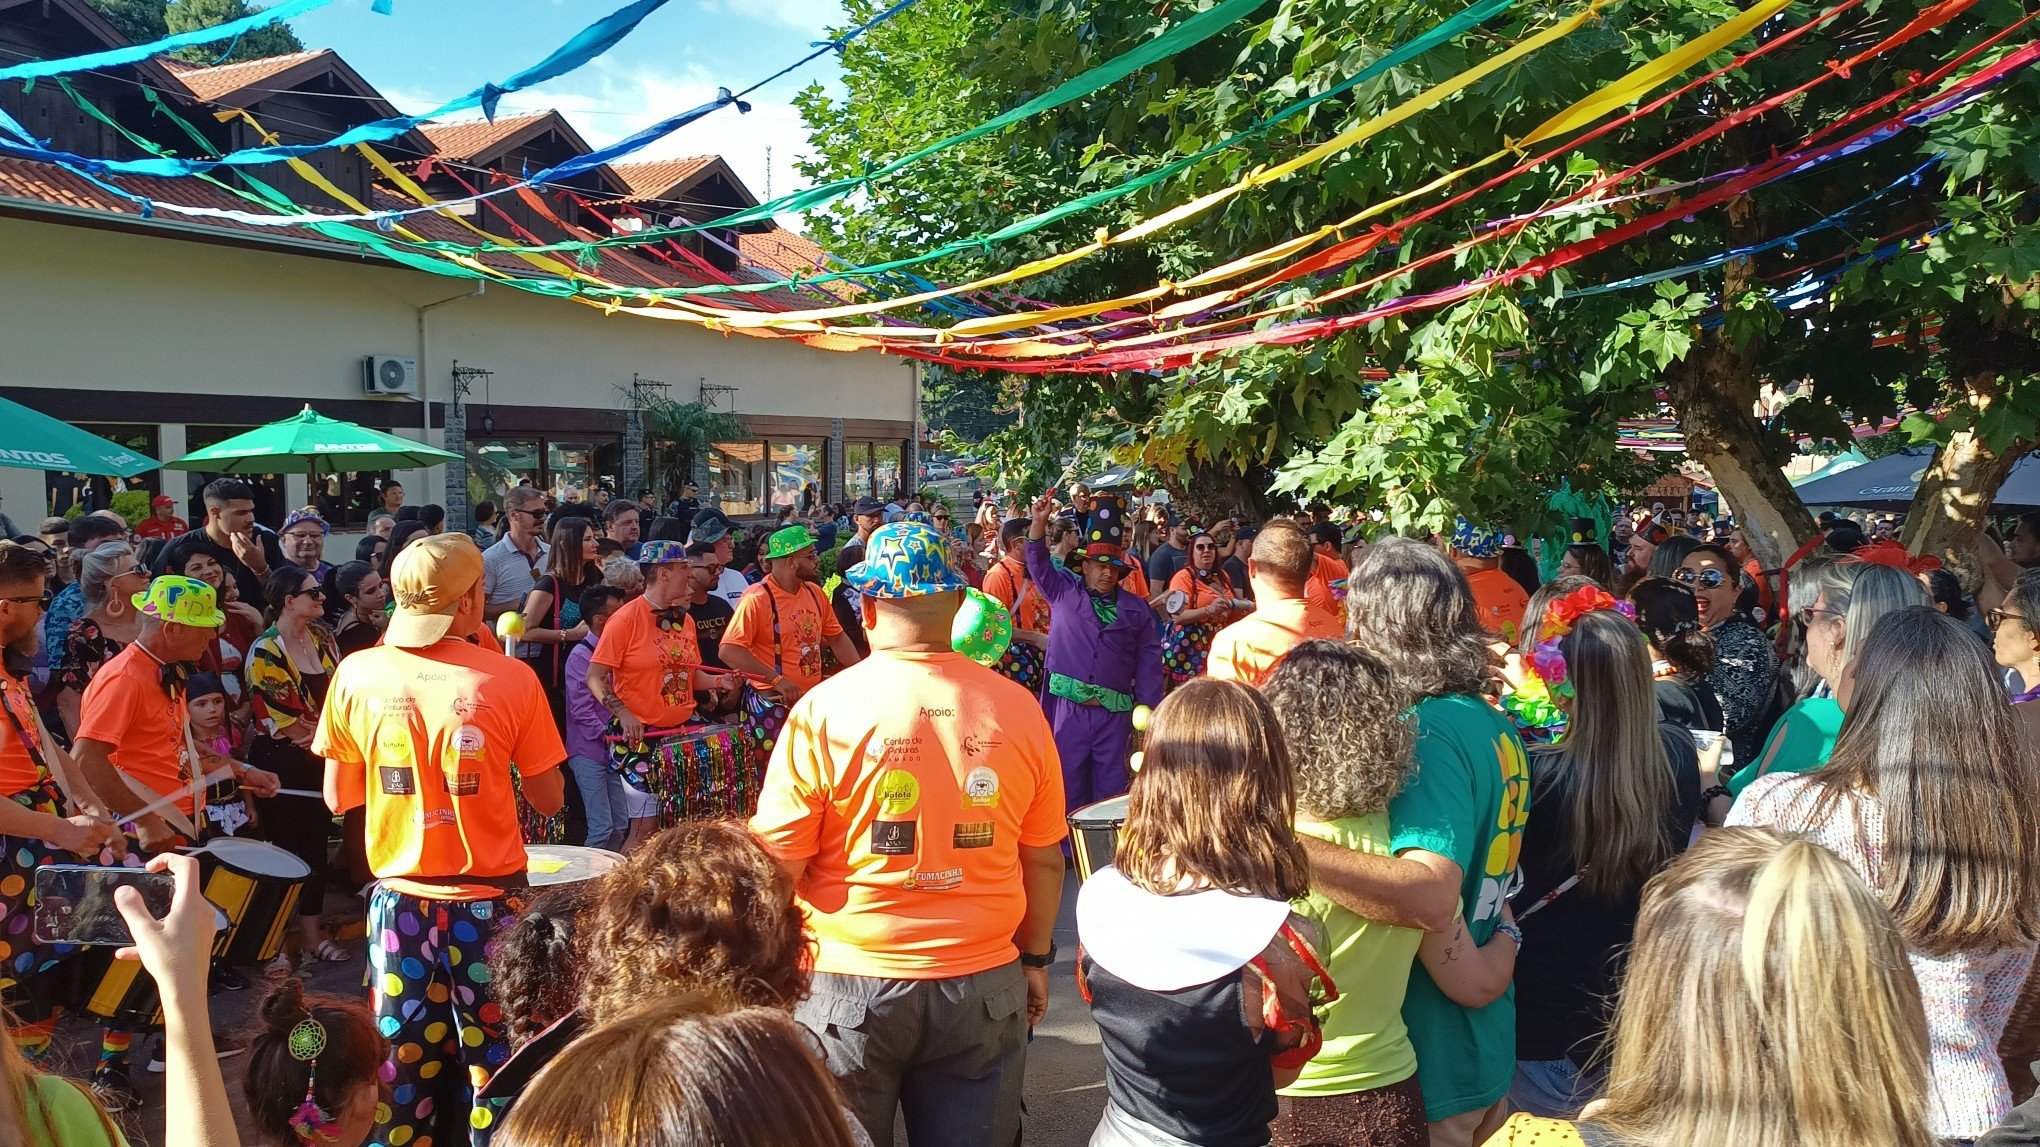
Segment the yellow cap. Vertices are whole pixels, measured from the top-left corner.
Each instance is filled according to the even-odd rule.
[[[384,636],[384,644],[416,649],[434,644],[447,635],[459,605],[483,575],[483,557],[473,540],[463,533],[447,532],[419,539],[407,545],[393,560],[390,579],[395,607]]]

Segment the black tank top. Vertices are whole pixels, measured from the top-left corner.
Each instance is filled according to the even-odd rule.
[[[1166,992],[1137,987],[1113,975],[1087,954],[1080,954],[1080,963],[1106,1061],[1108,1096],[1122,1111],[1151,1126],[1203,1147],[1263,1147],[1271,1141],[1269,1126],[1277,1113],[1271,1061],[1247,1027],[1242,977],[1250,972],[1245,966],[1209,983]]]

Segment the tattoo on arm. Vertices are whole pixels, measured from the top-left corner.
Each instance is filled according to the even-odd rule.
[[[1442,955],[1444,962],[1448,963],[1456,962],[1460,957],[1461,949],[1467,936],[1463,921],[1456,923],[1451,937],[1443,949]]]

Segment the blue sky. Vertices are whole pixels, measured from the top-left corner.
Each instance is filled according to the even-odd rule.
[[[606,55],[569,75],[504,100],[503,114],[557,107],[595,147],[710,98],[718,85],[740,90],[811,51],[811,43],[846,21],[839,0],[672,0]],[[393,16],[374,15],[367,0],[340,0],[291,22],[308,47],[331,47],[406,113],[427,110],[445,99],[534,63],[585,25],[625,0],[396,0]],[[835,83],[832,53],[752,96],[749,115],[724,108],[640,153],[645,158],[715,153],[723,156],[761,199],[766,194],[767,148],[771,148],[771,190],[779,195],[801,184],[792,162],[805,151],[806,135],[790,97],[812,80]]]

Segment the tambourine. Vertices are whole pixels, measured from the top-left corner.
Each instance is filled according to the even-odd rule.
[[[1164,601],[1165,612],[1172,616],[1181,612],[1188,603],[1188,595],[1181,590],[1170,590]]]

